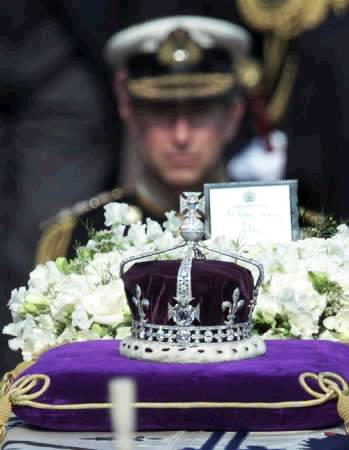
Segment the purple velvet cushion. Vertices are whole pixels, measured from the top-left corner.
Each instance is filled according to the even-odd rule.
[[[52,404],[107,402],[107,383],[111,378],[119,376],[131,376],[136,380],[138,389],[138,401],[145,402],[203,401],[216,402],[269,402],[306,400],[310,398],[299,385],[298,376],[304,372],[315,372],[332,371],[349,380],[349,346],[328,341],[294,340],[267,341],[267,353],[261,357],[235,362],[200,364],[168,364],[131,360],[119,355],[119,341],[102,340],[68,344],[49,351],[41,356],[24,374],[47,374],[51,379],[51,386],[37,401]],[[138,414],[138,429],[143,430],[164,430],[175,429],[198,430],[299,430],[333,426],[340,421],[334,400],[320,406],[306,408],[261,410],[257,409],[139,409]],[[16,406],[13,411],[27,423],[49,429],[66,430],[106,430],[110,429],[109,414],[108,410],[90,410],[58,411]]]

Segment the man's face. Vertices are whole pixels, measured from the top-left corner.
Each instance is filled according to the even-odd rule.
[[[201,184],[209,179],[210,174],[216,169],[220,161],[224,145],[232,136],[237,120],[235,108],[218,102],[196,101],[189,103],[156,103],[130,104],[131,112],[128,124],[139,142],[140,151],[146,168],[165,184],[175,189],[186,190]]]

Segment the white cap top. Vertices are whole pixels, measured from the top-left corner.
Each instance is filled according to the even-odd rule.
[[[128,57],[140,53],[155,53],[163,40],[173,31],[179,28],[188,31],[192,39],[202,48],[223,47],[235,58],[239,58],[245,55],[249,49],[250,41],[250,36],[243,28],[223,20],[205,17],[195,16],[172,16],[153,20],[140,24],[132,26],[116,34],[110,38],[106,45],[105,52],[106,59],[111,65],[120,67],[124,64]]]

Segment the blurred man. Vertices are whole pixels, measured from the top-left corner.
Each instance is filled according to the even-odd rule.
[[[161,221],[165,219],[163,212],[178,208],[178,197],[180,192],[202,190],[203,183],[224,181],[224,173],[221,156],[226,143],[232,139],[238,127],[244,108],[241,99],[238,70],[240,61],[247,53],[250,36],[241,28],[221,20],[199,17],[180,16],[155,20],[128,28],[111,38],[106,49],[106,56],[115,71],[115,87],[120,115],[137,145],[138,155],[142,162],[143,172],[131,193],[118,190],[101,194],[66,211],[61,212],[46,229],[40,244],[38,255],[39,263],[62,255],[73,256],[75,242],[87,243],[89,228],[99,229],[104,228],[104,204],[114,200],[126,202],[133,206],[133,220],[141,220],[145,217],[151,217]]]

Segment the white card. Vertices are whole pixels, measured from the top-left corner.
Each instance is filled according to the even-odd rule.
[[[274,183],[228,183],[205,185],[206,219],[207,223],[206,232],[212,238],[223,235],[227,236],[244,244],[250,245],[259,242],[287,242],[298,238],[298,217],[296,193],[297,185],[291,180]]]

